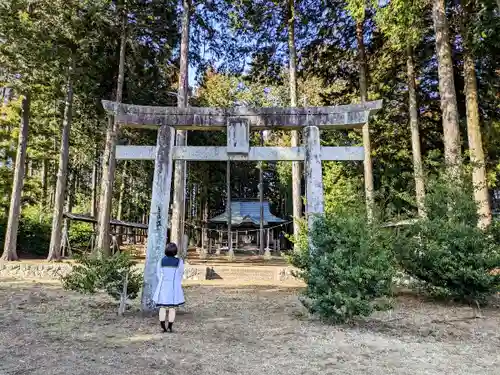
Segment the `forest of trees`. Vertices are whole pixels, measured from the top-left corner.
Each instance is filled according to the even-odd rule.
[[[71,223],[70,240],[85,244],[95,229],[100,250],[109,247],[108,218],[147,223],[154,163],[147,161],[114,161],[114,144],[153,145],[156,141],[156,131],[121,129],[103,113],[101,99],[144,105],[212,106],[228,107],[243,103],[250,106],[327,106],[383,99],[383,109],[360,131],[335,131],[322,133],[324,145],[366,145],[365,164],[357,162],[325,162],[323,166],[326,211],[366,200],[370,217],[376,207],[385,222],[425,215],[424,198],[428,176],[445,170],[451,182],[464,172],[472,178],[481,226],[489,226],[495,206],[494,194],[500,182],[500,3],[493,0],[391,0],[376,3],[356,0],[91,0],[5,0],[0,5],[0,239],[4,244],[3,260],[16,260],[21,252],[56,259],[60,257],[62,213],[66,211],[91,215],[99,220],[98,226]],[[224,209],[226,192],[226,162],[188,162],[185,171],[177,164],[173,192],[175,215],[184,215],[187,225],[199,225]],[[264,167],[264,194],[279,217],[301,216],[303,188],[300,163],[267,163]],[[259,171],[257,163],[232,163],[232,197],[258,198]],[[193,145],[224,145],[225,134],[217,132],[191,132],[177,135],[177,142]],[[300,144],[300,133],[274,133],[267,135],[265,144],[286,146]],[[188,79],[188,64],[195,76]],[[185,209],[179,199],[185,192]],[[261,142],[256,133],[252,142]]]

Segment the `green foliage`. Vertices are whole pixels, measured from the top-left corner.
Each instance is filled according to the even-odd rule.
[[[90,247],[93,231],[92,225],[88,223],[73,221],[70,226],[69,233],[69,240],[72,251],[82,252],[87,251]]]
[[[369,316],[373,311],[384,309],[389,306],[388,302],[392,292],[392,282],[395,271],[393,259],[389,246],[390,238],[387,232],[375,224],[368,225],[363,214],[344,214],[328,215],[317,220],[312,230],[312,254],[307,263],[298,257],[293,259],[296,265],[304,264],[306,268],[301,270],[307,286],[304,296],[303,302],[310,312],[335,323],[342,323],[347,322],[358,316]]]
[[[425,10],[428,5],[426,1],[418,0],[413,1],[403,0],[392,0],[381,7],[378,2],[375,5],[377,9],[375,20],[380,29],[387,37],[392,47],[397,50],[403,50],[408,46],[412,47],[421,42],[423,34],[425,30],[424,18]]]
[[[12,168],[7,161],[15,159],[15,146],[17,142],[18,130],[18,126],[20,119],[20,105],[21,99],[10,101],[7,105],[2,105],[0,113],[0,154],[4,156],[5,162],[0,162],[0,210],[7,213],[10,202],[10,195],[12,187]]]
[[[417,87],[422,154],[425,170],[433,174],[443,163],[442,125],[434,45],[435,37],[428,3],[421,1],[393,0],[384,2],[296,0],[294,12],[289,9],[290,2],[213,0],[193,2],[189,61],[197,72],[198,87],[190,98],[190,105],[231,107],[237,100],[252,106],[288,106],[290,102],[288,78],[288,21],[293,13],[298,61],[298,105],[326,106],[353,103],[359,100],[355,23],[363,18],[368,69],[370,99],[383,99],[383,108],[370,119],[375,195],[387,221],[416,215],[408,109],[405,47],[412,46],[417,72]],[[0,1],[0,83],[11,91],[0,90],[0,211],[5,217],[9,206],[19,121],[19,98],[26,90],[32,94],[26,176],[23,191],[23,215],[18,242],[23,251],[46,253],[50,221],[24,218],[27,206],[41,206],[50,213],[57,171],[60,131],[64,109],[64,89],[69,56],[76,60],[74,74],[75,94],[69,167],[68,197],[74,212],[90,214],[92,167],[101,170],[102,151],[107,120],[99,100],[115,98],[121,28],[120,7],[126,6],[129,19],[127,27],[126,71],[123,102],[148,105],[175,105],[178,75],[179,9],[174,1],[158,2],[145,1],[121,2],[103,0],[87,1]],[[496,1],[476,3],[469,25],[475,59],[483,140],[490,186],[496,187],[500,175],[500,128],[498,103],[500,55],[498,11]],[[226,163],[189,162],[188,189],[193,208],[188,222],[200,221],[200,211],[208,200],[209,218],[224,208],[226,197]],[[325,209],[328,214],[363,201],[363,168],[360,162],[323,162]],[[123,200],[123,220],[138,222],[147,217],[154,164],[149,161],[129,161]],[[291,187],[291,162],[268,163],[264,174],[265,196],[273,205],[274,213],[282,217],[292,214]],[[233,162],[232,167],[232,197],[258,197],[258,172],[255,163]],[[458,105],[461,124],[465,124],[465,112],[462,67],[463,34],[452,43]],[[322,130],[322,146],[355,146],[362,144],[360,131]],[[156,142],[156,130],[120,128],[118,144],[150,145]],[[189,134],[189,144],[201,146],[226,145],[225,132],[194,132]],[[87,248],[90,234],[88,225],[72,222],[70,229],[71,246],[80,249]],[[269,146],[290,146],[290,132],[272,131],[265,142]],[[459,36],[460,15],[447,3],[450,26]],[[118,161],[115,185],[120,186],[123,164]],[[118,202],[119,189],[115,189],[114,213]]]
[[[342,162],[323,162],[323,179],[325,202],[325,211],[328,213],[337,213],[341,211],[358,210],[360,205],[364,203],[364,198],[362,194],[362,179],[356,175],[358,171],[353,171],[345,167]]]
[[[309,269],[310,265],[310,258],[308,244],[308,234],[307,221],[301,219],[299,222],[300,232],[296,241],[293,235],[287,236],[289,240],[293,242],[295,246],[291,252],[285,255],[287,262],[299,270],[296,274],[297,277],[304,279],[306,276],[305,272]]]
[[[51,218],[49,215],[41,213],[39,209],[34,207],[24,210],[20,223],[18,234],[18,248],[24,252],[36,256],[45,257],[48,253],[50,243],[51,229]]]
[[[37,206],[26,206],[23,210],[19,225],[17,244],[18,249],[25,255],[37,257],[46,257],[49,249],[52,223],[52,215],[46,210],[42,210]],[[93,230],[91,224],[74,221],[76,222],[71,222],[69,233],[69,239],[72,251],[82,252],[88,250],[90,243]],[[0,218],[0,244],[3,246],[5,232],[7,220],[5,216]]]
[[[17,243],[17,247],[21,252],[30,256],[39,257],[44,257],[48,254],[48,250],[50,242],[51,228],[51,217],[46,214],[41,213],[37,207],[29,207],[23,211],[23,212],[19,225]],[[6,217],[0,217],[0,243],[3,248],[3,245],[7,222]]]
[[[486,233],[477,228],[477,218],[474,201],[471,193],[472,189],[464,181],[463,186],[453,186],[440,180],[430,185],[426,200],[426,206],[428,218],[401,230],[395,242],[395,253],[400,264],[409,275],[423,282],[431,289],[438,289],[447,296],[463,302],[484,304],[492,294],[500,291],[500,276],[490,272],[500,266],[500,246],[498,240],[498,225],[493,225]]]
[[[346,8],[351,16],[357,21],[363,21],[365,18],[365,14],[367,5],[367,1],[365,0],[348,0]]]
[[[63,286],[65,289],[87,294],[93,294],[97,292],[104,291],[108,293],[113,299],[119,300],[122,292],[124,281],[128,274],[127,295],[128,299],[134,299],[138,296],[142,283],[142,275],[134,266],[136,263],[128,253],[122,252],[117,253],[110,257],[102,258],[89,255],[81,255],[76,257],[76,263],[73,267],[70,273],[62,278]]]

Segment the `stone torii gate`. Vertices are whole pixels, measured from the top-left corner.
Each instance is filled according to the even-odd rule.
[[[173,160],[229,161],[304,161],[306,186],[306,212],[310,227],[315,216],[324,212],[323,197],[322,160],[364,160],[364,147],[321,147],[320,142],[320,129],[335,129],[360,128],[368,121],[370,114],[382,107],[382,100],[350,105],[326,107],[282,108],[284,107],[258,108],[237,107],[229,109],[194,107],[185,108],[129,105],[103,100],[102,104],[108,115],[115,117],[115,121],[122,126],[141,128],[158,128],[157,146],[116,146],[116,158],[123,160],[155,160],[155,165],[149,221],[142,305],[144,310],[151,310],[154,306],[152,295],[156,286],[156,263],[163,256],[166,243]],[[250,147],[250,131],[271,130],[295,130],[304,128],[304,147]],[[175,129],[208,131],[227,130],[227,147],[211,146],[204,147],[184,146],[174,146]]]

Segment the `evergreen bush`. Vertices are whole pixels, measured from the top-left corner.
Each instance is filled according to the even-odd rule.
[[[85,254],[77,255],[75,263],[70,273],[62,277],[62,281],[64,289],[71,290],[86,294],[93,294],[97,292],[105,292],[116,300],[134,299],[138,296],[142,283],[142,274],[134,267],[136,263],[128,253],[124,252],[119,252],[110,257],[99,257]],[[122,294],[124,289],[126,289],[125,295]]]
[[[317,219],[312,229],[312,243],[307,248],[308,253],[312,250],[309,260],[305,261],[305,252],[303,247],[301,253],[292,258],[292,263],[301,266],[301,274],[307,285],[302,301],[310,312],[334,323],[345,323],[356,317],[370,315],[373,311],[388,308],[392,289],[392,281],[395,274],[393,258],[387,238],[388,232],[383,230],[379,225],[373,224],[369,225],[363,215],[357,214],[349,215],[342,213]]]
[[[77,253],[80,252],[84,252],[90,249],[91,245],[92,237],[94,232],[92,224],[84,222],[72,221],[69,230],[69,240],[72,251]]]
[[[426,198],[427,218],[401,230],[395,242],[395,254],[400,264],[409,275],[423,282],[430,289],[460,301],[473,304],[485,304],[490,296],[500,290],[500,275],[491,272],[500,266],[500,250],[497,225],[493,225],[486,231],[478,230],[476,208],[472,196],[472,187],[465,182],[460,186],[453,186],[441,179],[431,183]]]
[[[38,258],[43,258],[47,257],[50,244],[50,240],[52,227],[52,217],[51,212],[47,213],[43,211],[37,206],[23,207],[22,216],[20,220],[17,240],[17,244],[19,255],[23,255],[32,256]],[[88,223],[73,221],[69,228],[69,239],[71,248],[73,252],[83,252],[89,250],[93,231],[92,225]],[[7,218],[4,216],[0,216],[0,245],[3,246],[7,223]]]
[[[287,237],[294,245],[293,249],[284,256],[287,262],[300,271],[294,273],[294,276],[298,277],[302,279],[304,278],[303,272],[309,269],[310,263],[310,258],[308,244],[308,233],[307,222],[304,220],[300,220],[299,225],[300,231],[297,239],[292,235],[287,235]]]
[[[51,216],[46,214],[42,213],[38,207],[27,207],[23,210],[19,225],[17,241],[17,246],[19,253],[27,254],[36,257],[47,257],[50,243],[51,229]],[[7,217],[0,217],[0,244],[3,248],[4,239],[7,225]]]

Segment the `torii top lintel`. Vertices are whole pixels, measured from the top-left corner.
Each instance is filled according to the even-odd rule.
[[[310,126],[339,129],[360,127],[368,121],[370,114],[375,112],[382,107],[382,100],[368,102],[357,104],[323,107],[264,107],[258,108],[240,107],[230,108],[194,107],[181,108],[177,107],[145,106],[125,104],[105,100],[101,101],[105,110],[109,115],[115,116],[115,121],[122,126],[145,128],[155,128],[165,124],[179,129],[194,130],[226,130],[228,120],[235,121],[247,121],[253,130],[276,129],[290,130]]]

